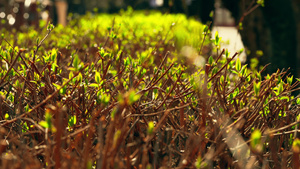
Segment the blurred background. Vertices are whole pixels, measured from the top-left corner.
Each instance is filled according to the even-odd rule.
[[[225,46],[229,48],[232,53],[245,47],[245,55],[247,55],[245,62],[249,64],[259,61],[260,66],[271,63],[266,72],[267,73],[275,72],[279,68],[291,68],[291,73],[297,76],[300,72],[298,65],[300,56],[300,42],[299,44],[300,35],[298,30],[300,30],[300,0],[208,0],[67,0],[63,1],[41,0],[0,0],[0,28],[14,28],[19,29],[30,25],[38,27],[40,19],[47,20],[65,25],[68,21],[90,12],[94,14],[101,13],[117,13],[122,9],[126,10],[129,5],[135,10],[148,10],[153,9],[162,11],[164,13],[184,13],[188,17],[192,17],[206,24],[212,23],[212,32],[218,31],[223,41],[229,40],[229,45]],[[65,19],[58,13],[64,10],[67,12]],[[63,7],[65,3],[67,6]]]

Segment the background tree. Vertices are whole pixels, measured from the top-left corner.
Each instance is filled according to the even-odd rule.
[[[293,75],[300,74],[300,68],[297,68],[298,61],[300,57],[300,44],[296,39],[300,39],[300,35],[297,30],[300,30],[300,21],[299,17],[300,0],[288,0],[284,1],[280,0],[265,0],[263,5],[256,2],[262,2],[264,1],[248,0],[222,0],[223,6],[230,10],[236,22],[238,28],[240,28],[241,37],[247,52],[247,63],[250,65],[252,58],[258,58],[259,65],[265,65],[271,62],[271,64],[264,73],[274,73],[277,69],[290,68]],[[173,11],[185,13],[191,16],[198,16],[204,24],[213,19],[209,16],[211,11],[214,10],[214,5],[215,1],[192,0],[190,5],[187,7],[188,11],[185,11],[177,7],[179,4],[185,2],[181,0],[175,0],[171,1],[171,7],[170,5],[170,1],[165,0],[165,3],[169,3],[170,11],[175,12]],[[186,4],[180,4],[183,6]]]
[[[259,7],[252,11],[256,5],[256,1],[227,0],[223,0],[223,4],[230,10],[237,23],[242,23],[243,28],[240,32],[242,37],[243,42],[248,51],[247,62],[250,63],[250,58],[258,57],[261,65],[271,63],[267,70],[268,74],[274,72],[279,68],[281,69],[291,67],[291,72],[295,74],[300,71],[297,68],[297,26],[295,18],[297,9],[299,9],[299,4],[299,0],[294,0],[298,3],[295,7],[293,0],[284,0],[286,1],[278,0],[265,0],[264,7]],[[263,56],[260,56],[259,50],[264,51]]]

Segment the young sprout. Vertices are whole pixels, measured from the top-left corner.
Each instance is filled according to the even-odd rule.
[[[236,69],[239,73],[241,69],[241,62],[239,58],[237,58],[236,63]]]
[[[256,83],[255,81],[253,84],[255,96],[258,96],[259,94],[260,89],[261,85],[261,82]]]

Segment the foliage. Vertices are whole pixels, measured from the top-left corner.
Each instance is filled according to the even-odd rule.
[[[152,167],[211,168],[217,166],[221,168],[241,168],[267,165],[271,167],[283,165],[288,166],[292,165],[290,156],[299,156],[297,135],[299,119],[299,98],[290,94],[297,87],[299,82],[292,83],[294,78],[288,76],[287,72],[279,71],[265,77],[260,76],[262,71],[250,70],[236,58],[237,53],[231,56],[224,49],[217,56],[211,56],[202,49],[214,46],[219,49],[220,38],[210,41],[209,28],[193,20],[188,20],[182,15],[164,15],[155,12],[146,15],[141,12],[124,11],[117,15],[104,15],[96,16],[88,15],[64,28],[59,26],[54,28],[42,22],[39,30],[29,29],[23,32],[16,32],[12,30],[3,30],[5,36],[1,39],[0,62],[0,102],[1,168],[8,168],[69,168],[73,167],[84,168],[127,168]],[[190,60],[201,58],[200,54],[206,58],[206,65],[195,65]],[[278,151],[282,152],[279,160]]]

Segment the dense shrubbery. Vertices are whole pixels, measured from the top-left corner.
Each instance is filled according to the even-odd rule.
[[[53,168],[69,168],[73,167],[86,168],[150,168],[154,167],[209,168],[215,167],[226,168],[249,168],[265,166],[298,166],[299,150],[299,142],[296,138],[298,130],[298,116],[300,99],[291,96],[291,91],[299,85],[282,70],[262,78],[259,71],[250,70],[239,61],[234,59],[237,55],[230,56],[227,51],[219,51],[219,40],[217,36],[211,41],[208,28],[193,20],[188,20],[182,15],[163,15],[156,12],[146,15],[142,12],[125,11],[118,15],[85,16],[81,20],[73,21],[67,28],[59,27],[55,28],[42,22],[39,30],[28,29],[21,32],[10,30],[2,30],[0,58],[0,93],[1,143],[0,148],[2,168]],[[215,56],[208,57],[212,47],[217,51]],[[208,64],[201,64],[205,57]]]

